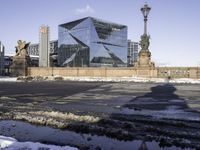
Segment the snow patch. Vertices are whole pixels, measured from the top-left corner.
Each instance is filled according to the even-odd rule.
[[[0,136],[0,148],[4,148],[8,147],[12,145],[16,142],[18,141],[13,138],[9,137]]]
[[[16,112],[13,114],[7,113],[9,114],[4,114],[4,118],[6,115],[10,117],[11,115],[14,120],[25,120],[29,122],[30,123],[42,125],[47,125],[59,128],[65,128],[68,126],[69,122],[78,122],[93,123],[97,122],[102,118],[86,115],[77,115],[70,113],[65,113],[57,112],[51,111],[53,112],[42,111],[39,111],[35,112]],[[0,119],[2,119],[1,117],[0,115]]]
[[[76,81],[93,82],[133,82],[146,83],[150,82],[155,83],[187,83],[196,84],[200,84],[200,79],[181,78],[177,79],[171,79],[169,80],[165,78],[153,78],[135,77],[137,76],[129,77],[88,77],[69,77],[57,75],[53,75],[55,76],[39,76],[31,77],[31,76],[15,78],[0,78],[0,83],[1,81],[8,82],[15,82],[20,80],[21,81],[58,81],[63,81],[61,80],[70,81]]]
[[[63,77],[64,80],[69,81],[79,81],[96,82],[140,82],[145,83],[149,82],[158,83],[185,83],[200,84],[200,79],[193,79],[185,78],[175,79],[167,80],[164,78],[150,78],[134,77]]]
[[[0,96],[0,100],[16,100],[16,98],[8,97],[4,96]]]
[[[66,146],[60,147],[62,146],[48,145],[39,143],[27,142],[19,142],[15,139],[10,137],[0,136],[0,149],[8,150],[25,149],[36,150],[40,149],[57,150],[78,150],[77,148],[69,147],[70,146]]]
[[[17,82],[17,78],[15,77],[0,77],[0,82]]]

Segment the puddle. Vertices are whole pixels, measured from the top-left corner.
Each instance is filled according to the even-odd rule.
[[[160,148],[158,143],[154,142],[145,142],[145,143],[139,140],[131,141],[120,141],[102,136],[98,136],[86,134],[80,134],[73,132],[69,131],[65,131],[57,129],[50,128],[48,127],[44,127],[33,125],[26,123],[18,121],[0,121],[0,135],[16,138],[18,141],[23,142],[28,141],[46,143],[51,144],[62,145],[75,146],[86,147],[90,147],[90,150],[94,150],[99,148],[99,147],[103,150],[123,150],[121,149],[130,150],[183,150],[180,148],[175,147],[165,148]],[[187,150],[192,150],[190,149],[184,149]]]

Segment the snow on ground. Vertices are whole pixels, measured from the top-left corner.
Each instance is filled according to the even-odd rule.
[[[35,150],[41,149],[42,150],[42,149],[47,150],[45,149],[52,150],[78,150],[77,148],[69,147],[70,146],[66,146],[60,147],[62,146],[48,145],[39,143],[27,142],[19,142],[15,139],[10,137],[0,136],[0,149],[7,150],[16,150],[20,149]]]
[[[174,79],[168,80],[164,78],[151,78],[133,77],[65,77],[59,76],[55,75],[57,76],[39,77],[41,76],[35,77],[33,77],[32,81],[36,81],[36,80],[40,79],[41,82],[42,80],[49,81],[53,81],[58,79],[59,78],[61,79],[59,80],[72,81],[78,81],[95,82],[140,82],[144,83],[148,82],[159,83],[185,83],[200,84],[200,79],[196,79],[184,78]],[[12,82],[21,81],[16,79],[18,78],[4,77],[0,77],[0,82]],[[26,79],[26,77],[23,78]],[[32,80],[27,80],[30,81]]]
[[[163,78],[150,78],[134,77],[64,77],[63,76],[64,80],[77,81],[86,81],[93,82],[97,81],[102,82],[146,82],[163,83],[187,83],[200,84],[200,79],[194,79],[184,78],[176,79],[172,79],[168,81],[167,79]]]
[[[17,78],[13,77],[0,77],[0,82],[16,82],[17,80]]]

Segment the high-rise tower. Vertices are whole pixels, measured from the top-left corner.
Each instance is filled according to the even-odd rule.
[[[39,48],[39,67],[50,67],[50,51],[49,36],[49,27],[47,26],[41,26],[40,29],[40,33]]]

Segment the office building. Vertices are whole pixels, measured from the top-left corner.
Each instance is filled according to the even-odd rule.
[[[127,63],[128,68],[129,67],[134,66],[134,63],[137,62],[138,56],[139,47],[139,43],[131,41],[132,40],[128,40],[128,48]]]
[[[37,44],[30,44],[27,51],[28,51],[28,53],[31,59],[31,66],[38,67],[39,65],[39,43],[35,43]],[[54,41],[50,41],[50,62],[51,62],[50,64],[54,66],[57,66],[57,61],[58,45],[58,40],[52,40]]]
[[[134,63],[138,61],[139,45],[139,43],[137,42],[133,42],[133,61]]]
[[[4,61],[5,49],[2,43],[1,42],[0,40],[0,74],[1,76],[4,75]]]
[[[13,55],[5,55],[4,58],[4,75],[8,76],[9,75],[10,75],[11,70],[10,70],[12,63]]]
[[[49,67],[50,65],[50,50],[49,35],[49,27],[47,26],[41,26],[40,29],[40,34],[39,49],[39,67]]]
[[[133,48],[133,42],[130,40],[128,40],[128,49],[127,62],[127,66],[129,67],[133,66],[133,58],[134,60],[133,53],[134,49]]]
[[[88,17],[82,19],[59,25],[58,42],[58,63],[60,66],[83,67],[98,67],[103,66],[118,67],[127,66],[127,26],[109,22],[94,18]]]
[[[37,44],[30,44],[27,51],[29,52],[27,53],[31,56],[39,56],[39,43],[35,43]],[[57,55],[58,51],[58,40],[52,40],[54,41],[50,41],[50,55]]]

